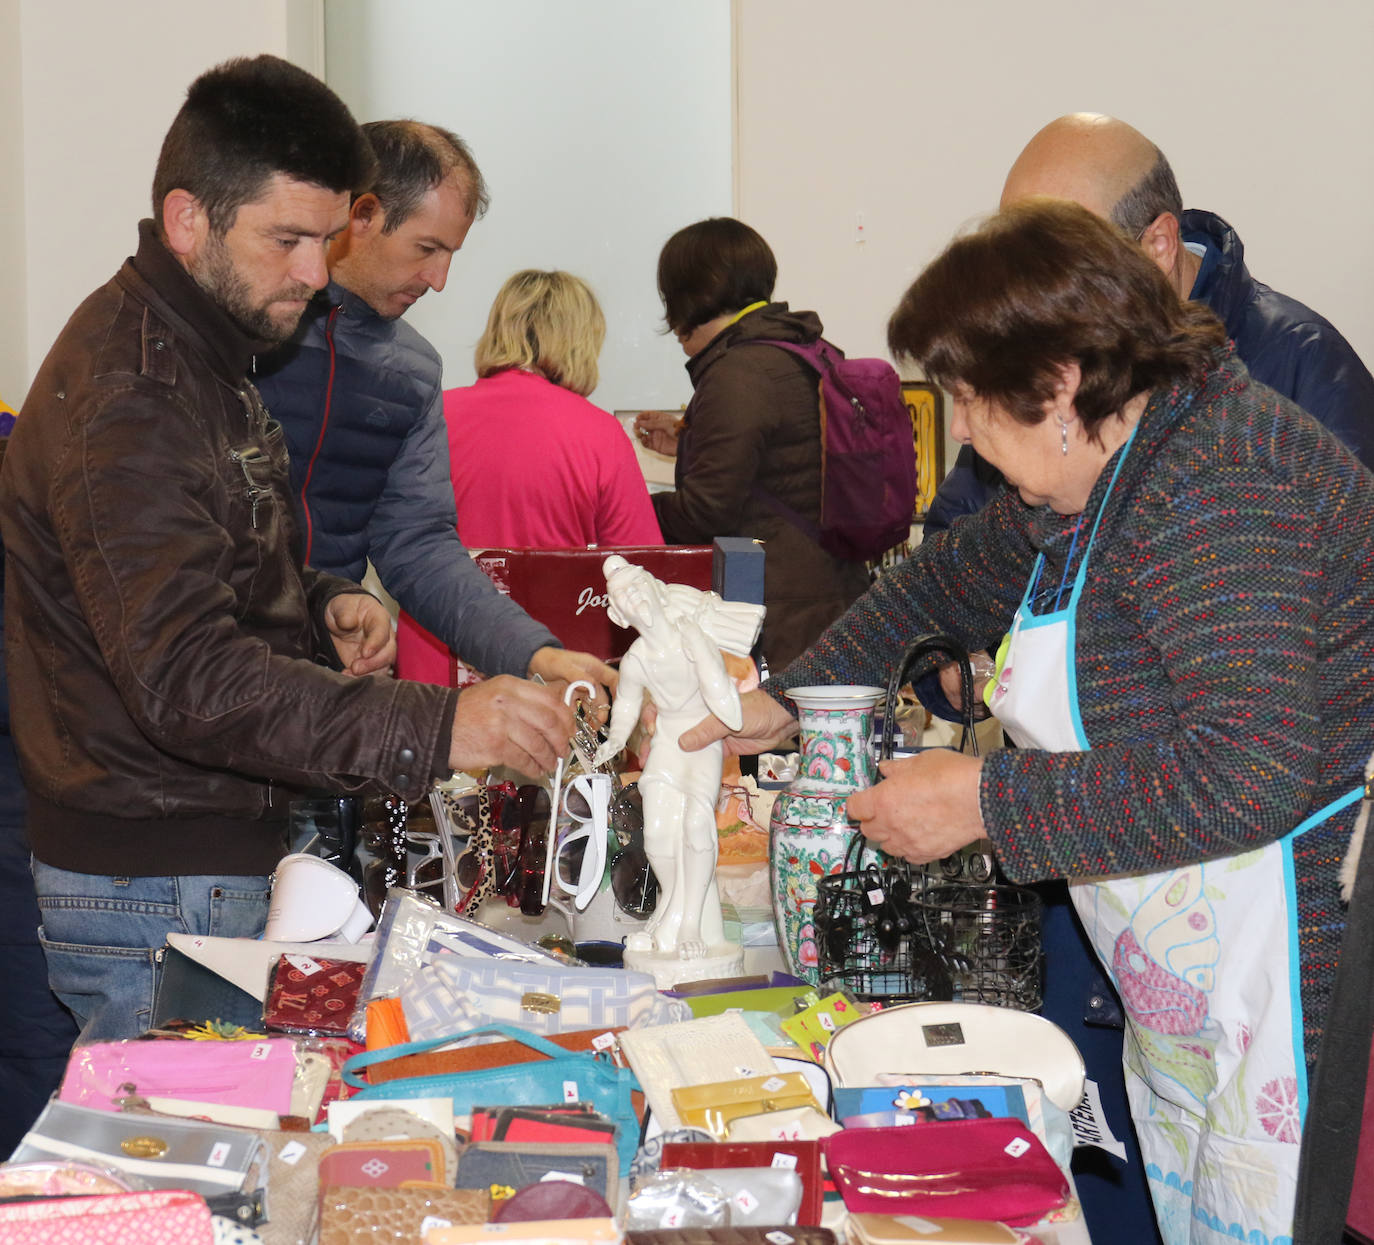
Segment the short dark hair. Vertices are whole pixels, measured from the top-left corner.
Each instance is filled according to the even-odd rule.
[[[694,329],[724,313],[736,312],[755,302],[771,299],[777,276],[777,260],[766,242],[753,228],[731,217],[715,217],[699,221],[674,233],[663,246],[658,262],[657,282],[668,328],[675,332]]]
[[[1161,150],[1155,146],[1156,159],[1151,167],[1136,184],[1123,194],[1110,210],[1109,219],[1131,238],[1138,241],[1149,226],[1163,213],[1169,213],[1178,218],[1183,210],[1181,194],[1172,168]]]
[[[353,191],[372,179],[374,163],[371,150],[346,105],[329,87],[302,69],[278,57],[264,54],[253,58],[237,58],[212,68],[194,81],[163,142],[152,185],[153,216],[160,232],[162,205],[168,192],[180,188],[195,196],[208,215],[211,230],[221,238],[232,226],[239,207],[257,199],[275,173],[338,192]]]
[[[960,382],[1003,406],[1021,423],[1038,424],[1053,393],[1060,366],[1077,362],[1082,374],[1074,406],[1086,432],[1095,439],[1101,423],[1139,393],[1180,383],[1197,384],[1226,338],[1221,324],[1204,305],[1181,300],[1162,272],[1113,225],[1066,199],[1031,198],[1011,206],[986,221],[976,232],[957,239],[924,270],[900,301],[887,326],[891,353],[917,361],[931,378],[949,389]]]
[[[455,172],[463,188],[467,212],[475,219],[484,215],[489,205],[489,192],[471,151],[463,139],[449,130],[413,120],[372,121],[362,127],[376,157],[377,169],[375,178],[365,189],[376,196],[385,214],[384,233],[392,233],[415,212],[426,195]]]

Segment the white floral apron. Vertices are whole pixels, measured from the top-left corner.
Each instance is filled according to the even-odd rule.
[[[1319,811],[1284,838],[1255,851],[1157,874],[1124,876],[1070,885],[1071,896],[1097,953],[1116,984],[1129,1018],[1123,1059],[1132,1112],[1165,1245],[1242,1240],[1257,1245],[1290,1245],[1297,1163],[1307,1092],[1299,985],[1292,841],[1357,798],[1359,790]],[[1093,541],[1106,503],[1105,495],[1066,601],[1062,582],[1049,610],[1031,611],[1045,557],[1038,559],[1002,650],[988,704],[1019,747],[1056,751],[1089,749],[1079,710],[1075,671],[1076,615]],[[1106,491],[1109,497],[1131,445],[1126,442]]]

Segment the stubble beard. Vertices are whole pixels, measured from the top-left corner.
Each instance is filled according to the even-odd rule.
[[[269,344],[284,343],[294,334],[303,312],[291,317],[289,323],[273,318],[269,310],[273,301],[302,298],[308,301],[315,291],[306,286],[281,291],[263,303],[255,303],[248,283],[237,269],[223,240],[212,235],[200,257],[188,265],[188,270],[197,283],[230,318],[243,333],[254,341]]]

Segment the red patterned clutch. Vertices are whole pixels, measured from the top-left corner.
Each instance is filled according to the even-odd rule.
[[[344,1035],[354,1010],[363,976],[367,968],[366,963],[312,957],[299,954],[281,956],[275,963],[262,1021],[267,1029],[281,1032],[318,1035]]]

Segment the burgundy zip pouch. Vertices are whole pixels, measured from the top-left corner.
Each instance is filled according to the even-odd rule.
[[[849,1211],[897,1215],[942,1216],[1001,1221],[1018,1227],[1034,1223],[1070,1200],[1068,1180],[1035,1134],[1017,1119],[988,1118],[942,1122],[918,1126],[845,1129],[822,1140],[830,1173]]]

